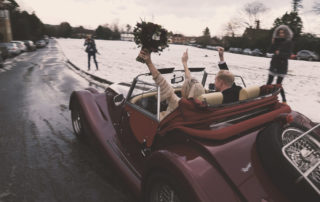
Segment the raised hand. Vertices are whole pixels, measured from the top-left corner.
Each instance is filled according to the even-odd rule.
[[[224,48],[222,47],[218,47],[218,50],[220,61],[224,61]]]
[[[140,57],[144,60],[146,64],[148,64],[152,63],[151,58],[151,53],[150,55],[149,51],[142,49],[144,50],[141,50],[138,57]]]
[[[155,67],[153,63],[152,64],[151,56],[150,52],[144,49],[142,50],[141,50],[138,57],[142,58],[145,62],[149,70],[153,77],[154,78],[156,78],[158,74],[159,76],[159,72]]]
[[[184,67],[185,74],[185,78],[187,79],[191,79],[191,75],[189,70],[188,67],[187,63],[188,61],[188,49],[186,49],[186,50],[183,54],[182,59],[182,63]]]
[[[183,65],[187,65],[188,59],[188,49],[186,49],[186,50],[183,54],[182,59],[181,57]]]

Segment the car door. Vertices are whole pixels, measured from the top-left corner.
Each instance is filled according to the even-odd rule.
[[[128,118],[128,123],[133,134],[137,140],[140,144],[144,144],[146,147],[150,147],[152,144],[159,125],[159,121],[156,114],[154,114],[147,110],[142,106],[139,106],[138,104],[128,101],[125,106],[125,110],[127,114]]]

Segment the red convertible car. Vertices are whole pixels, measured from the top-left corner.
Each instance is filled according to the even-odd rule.
[[[167,103],[160,100],[160,89],[154,83],[149,73],[139,75],[129,84],[112,84],[102,94],[92,88],[73,92],[70,99],[70,107],[74,132],[82,141],[88,141],[98,147],[100,152],[112,162],[122,175],[139,200],[147,202],[227,202],[252,201],[256,202],[315,201],[320,201],[320,125],[301,114],[291,110],[289,106],[278,101],[279,86],[274,85],[246,87],[241,77],[237,77],[243,86],[239,96],[239,101],[229,104],[222,104],[223,96],[220,92],[215,92],[213,85],[205,81],[214,81],[214,75],[205,72],[203,68],[190,68],[194,74],[202,75],[202,83],[207,89],[206,93],[196,100],[182,98],[177,109],[160,121],[160,112],[166,109]],[[181,71],[176,71],[172,68],[158,70],[165,76],[175,89],[175,93],[180,96],[181,83],[184,79]]]

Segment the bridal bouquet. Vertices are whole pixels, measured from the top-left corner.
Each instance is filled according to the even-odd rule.
[[[135,27],[133,32],[134,36],[134,40],[137,45],[143,49],[144,49],[150,52],[160,52],[167,47],[168,47],[168,34],[167,30],[161,27],[161,25],[156,24],[149,22],[142,21],[141,23],[137,23]],[[137,56],[136,60],[140,62],[144,63],[143,59]]]

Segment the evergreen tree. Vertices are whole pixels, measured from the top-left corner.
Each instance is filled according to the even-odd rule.
[[[72,28],[68,22],[62,22],[59,26],[59,36],[67,38],[67,37],[71,37],[72,33]]]
[[[37,40],[42,38],[45,33],[45,30],[44,25],[41,20],[37,17],[35,13],[30,14],[32,15],[28,15],[28,19],[30,28],[30,34],[31,36],[27,39],[33,40]]]
[[[95,35],[97,39],[112,39],[113,35],[113,33],[111,29],[107,27],[99,26],[98,27],[95,31]]]
[[[293,11],[294,12],[286,13],[280,18],[276,18],[276,19],[274,22],[272,30],[273,30],[278,26],[284,24],[289,26],[293,32],[294,34],[294,39],[299,38],[302,32],[303,27],[303,23],[298,13]]]
[[[203,32],[203,36],[205,37],[209,37],[210,39],[210,31],[208,27],[207,26]]]
[[[113,28],[112,39],[115,40],[119,40],[121,36],[121,34],[120,34],[118,26],[115,24]]]
[[[203,30],[203,34],[202,36],[197,38],[196,42],[202,46],[203,47],[205,47],[210,44],[211,39],[210,32],[209,28],[207,27]]]

